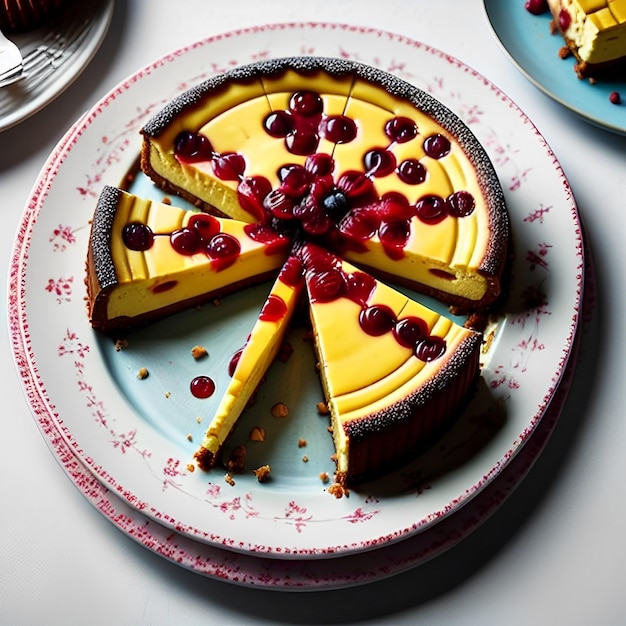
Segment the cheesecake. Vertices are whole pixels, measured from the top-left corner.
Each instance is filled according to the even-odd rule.
[[[575,71],[580,78],[592,78],[603,77],[624,80],[626,76],[626,0],[547,0],[552,17],[552,30],[563,37],[565,44],[563,55],[570,53],[576,58]]]

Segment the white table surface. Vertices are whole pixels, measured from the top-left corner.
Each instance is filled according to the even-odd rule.
[[[2,293],[6,293],[8,267],[14,234],[31,188],[44,161],[62,135],[82,113],[129,74],[171,50],[207,36],[243,26],[282,21],[334,21],[381,28],[417,39],[450,53],[491,80],[525,111],[553,149],[569,180],[586,226],[596,265],[598,289],[594,318],[586,331],[573,388],[553,436],[530,474],[502,507],[473,534],[439,557],[407,572],[360,587],[312,593],[290,593],[249,589],[202,577],[166,561],[131,540],[94,509],[69,480],[44,441],[26,403],[12,359],[4,305],[1,310],[0,375],[3,402],[0,465],[0,624],[311,624],[332,623],[419,624],[626,624],[626,497],[626,404],[624,367],[626,283],[626,138],[597,129],[560,107],[529,83],[502,53],[490,29],[480,0],[289,1],[117,0],[110,32],[85,73],[60,97],[35,116],[0,135],[0,156]]]

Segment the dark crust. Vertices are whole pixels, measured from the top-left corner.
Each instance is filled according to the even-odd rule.
[[[347,474],[337,474],[336,481],[345,486],[349,486],[399,465],[422,450],[453,421],[472,393],[479,375],[479,356],[483,338],[478,332],[464,340],[436,377],[399,402],[383,410],[345,424],[345,432],[349,439],[351,464]],[[421,421],[418,437],[409,436],[415,421]],[[376,457],[378,461],[372,468],[369,461],[364,464],[362,459]],[[454,405],[451,410],[447,405],[450,401]],[[385,437],[391,447],[386,449]],[[402,442],[402,449],[398,448],[398,441]]]
[[[232,82],[251,82],[259,78],[278,75],[291,69],[305,75],[321,70],[335,77],[345,76],[356,77],[379,85],[393,95],[406,100],[431,117],[457,140],[475,169],[479,185],[488,205],[490,236],[489,248],[479,269],[484,276],[500,276],[506,255],[509,237],[509,218],[502,189],[497,174],[489,157],[479,141],[459,117],[444,105],[426,92],[403,80],[382,70],[357,62],[334,58],[301,56],[267,60],[242,66],[211,78],[191,88],[173,100],[150,120],[145,125],[141,131],[145,138],[156,138],[179,116],[201,107],[216,91]],[[145,142],[142,151],[142,166],[149,176],[155,174],[149,164],[149,148]],[[166,181],[157,175],[156,183],[162,186],[169,192],[181,192],[174,186],[165,187]]]
[[[197,306],[216,298],[220,298],[240,290],[245,287],[262,282],[274,276],[275,272],[266,272],[255,277],[237,282],[215,291],[205,293],[193,298],[133,318],[125,317],[111,319],[107,318],[107,304],[111,292],[119,284],[111,252],[111,238],[113,222],[123,191],[115,187],[105,185],[97,202],[92,223],[87,259],[87,303],[88,313],[93,328],[106,334],[118,336],[137,328],[159,320],[168,315]]]
[[[201,470],[206,471],[210,470],[215,464],[216,459],[214,454],[210,451],[204,447],[200,447],[194,454],[194,458],[198,466]]]

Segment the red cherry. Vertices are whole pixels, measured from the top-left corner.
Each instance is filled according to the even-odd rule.
[[[189,218],[187,226],[198,233],[203,241],[207,242],[215,235],[221,231],[221,226],[218,219],[206,213],[198,213],[193,215]]]
[[[224,153],[214,157],[212,164],[215,175],[222,180],[239,180],[244,174],[246,164],[243,156],[237,153]]]
[[[154,240],[154,235],[151,229],[145,224],[135,222],[126,225],[122,232],[122,239],[125,246],[131,250],[140,251],[145,251],[152,247]]]
[[[363,308],[359,316],[359,323],[362,329],[368,334],[374,336],[380,336],[392,330],[396,322],[394,313],[388,306],[381,304],[377,304]]]
[[[172,232],[170,236],[170,241],[174,250],[180,254],[190,256],[195,254],[201,250],[203,242],[202,238],[197,231],[189,228],[184,228]]]
[[[340,297],[344,293],[345,285],[342,272],[336,269],[327,269],[329,270],[314,271],[307,274],[307,286],[311,300],[314,302],[330,302]]]
[[[446,347],[446,343],[443,338],[436,336],[429,336],[419,341],[416,345],[414,353],[416,357],[425,362],[430,362],[440,357],[445,353]]]
[[[398,342],[403,346],[411,348],[415,347],[417,343],[428,335],[428,327],[424,319],[411,316],[402,319],[397,322],[393,329],[394,336]]]
[[[418,129],[414,121],[406,117],[398,116],[388,121],[385,125],[384,131],[387,136],[392,142],[405,143],[416,137],[418,132]]]

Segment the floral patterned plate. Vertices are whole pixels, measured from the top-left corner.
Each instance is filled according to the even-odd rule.
[[[128,78],[87,113],[49,159],[34,188],[19,228],[11,271],[9,310],[15,356],[30,404],[43,433],[58,432],[81,465],[132,510],[193,541],[248,554],[287,559],[315,559],[348,555],[388,545],[432,527],[483,491],[515,457],[548,410],[572,352],[582,301],[584,258],[580,223],[571,191],[554,155],[526,116],[492,84],[454,58],[410,39],[384,32],[345,25],[311,23],[270,25],[214,37],[178,50]],[[214,376],[219,389],[229,359],[245,338],[266,294],[262,285],[193,311],[184,312],[131,336],[124,351],[91,330],[84,309],[84,266],[91,215],[103,184],[120,184],[138,156],[140,125],[180,91],[216,72],[251,60],[295,54],[339,56],[372,64],[407,79],[447,104],[469,125],[487,149],[501,178],[512,219],[515,251],[511,293],[501,319],[490,329],[479,393],[443,439],[409,465],[338,500],[329,495],[319,475],[332,472],[332,447],[324,421],[314,407],[321,394],[304,328],[294,328],[291,338],[294,351],[287,363],[275,363],[252,409],[247,412],[233,437],[233,444],[245,442],[249,450],[249,470],[262,461],[272,466],[272,481],[260,485],[250,470],[236,477],[231,486],[218,469],[208,473],[189,470],[190,460],[217,397],[197,401],[189,391],[189,382],[197,375]],[[270,407],[279,400],[291,408],[288,419],[273,418]],[[261,424],[268,431],[265,442],[248,442],[248,431]],[[210,357],[196,362],[189,349],[200,344],[208,349]],[[136,183],[139,193],[156,193],[141,177]],[[142,366],[151,374],[142,381],[136,375]]]

